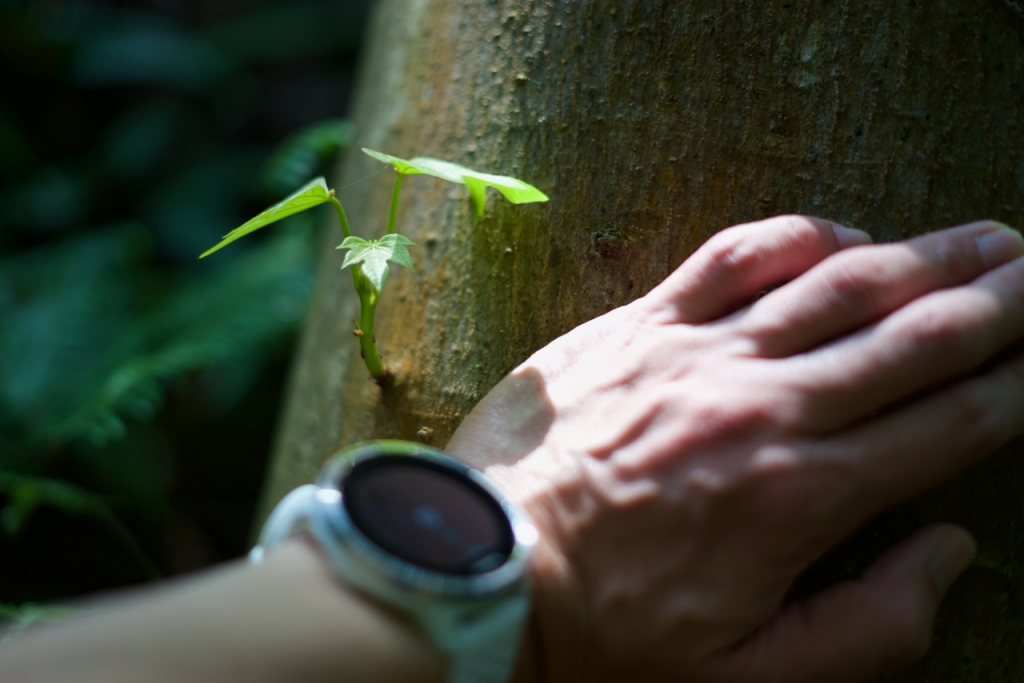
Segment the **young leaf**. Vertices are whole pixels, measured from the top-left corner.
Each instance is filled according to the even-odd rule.
[[[473,224],[474,228],[478,224],[482,217],[485,206],[487,185],[482,181],[476,178],[466,176],[465,181],[470,193],[471,201],[473,208]]]
[[[512,203],[518,204],[548,201],[548,197],[535,187],[512,177],[483,173],[449,162],[427,157],[418,157],[406,160],[364,148],[364,153],[385,163],[391,163],[399,173],[410,174],[421,173],[444,179],[450,182],[468,185],[474,209],[474,224],[478,222],[483,212],[486,187],[494,187]]]
[[[347,237],[336,249],[348,249],[341,267],[343,269],[351,265],[362,264],[362,271],[377,290],[381,291],[389,272],[388,260],[414,270],[407,246],[416,244],[404,236],[396,233],[384,235],[380,240],[367,241],[355,236]]]
[[[362,151],[368,155],[382,162],[392,164],[396,171],[403,174],[420,174],[424,172],[417,169],[407,161],[390,155],[374,151],[367,148],[362,148]]]
[[[332,197],[323,177],[317,177],[280,202],[272,206],[237,228],[228,233],[220,243],[203,253],[199,258],[203,258],[232,242],[264,226],[328,201]]]

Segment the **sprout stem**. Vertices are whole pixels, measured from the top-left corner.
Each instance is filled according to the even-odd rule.
[[[359,289],[361,307],[359,325],[361,333],[359,340],[364,361],[372,377],[379,383],[387,376],[388,372],[386,367],[378,352],[375,342],[375,311],[379,294],[359,271],[362,281],[365,286]]]
[[[395,232],[395,227],[397,215],[399,197],[402,183],[405,174],[398,172],[395,182],[390,210],[387,234],[391,234]]]
[[[375,343],[375,309],[379,299],[379,293],[365,276],[357,263],[351,267],[354,286],[360,298],[360,313],[359,328],[362,333],[359,337],[363,359],[372,377],[380,384],[387,376],[387,369],[380,356]],[[346,238],[351,236],[351,230],[343,207],[334,195],[333,189],[329,200],[334,206],[338,215],[343,232]],[[397,202],[402,176],[400,175],[395,189],[391,215],[391,225],[388,232],[392,231],[397,208]]]
[[[350,227],[345,212],[341,203],[334,195],[334,190],[331,190],[331,195],[329,200],[334,206],[338,215],[343,233],[345,237],[350,237],[351,235]]]

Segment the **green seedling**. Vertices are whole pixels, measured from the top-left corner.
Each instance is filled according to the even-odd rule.
[[[418,157],[407,160],[363,148],[366,154],[393,167],[397,173],[393,190],[386,234],[378,240],[366,240],[352,234],[345,212],[333,189],[329,189],[323,177],[316,178],[286,198],[224,236],[223,240],[200,256],[205,257],[234,241],[260,228],[289,216],[325,203],[330,203],[337,213],[345,239],[337,248],[347,250],[341,268],[350,268],[355,289],[360,299],[361,311],[354,333],[359,339],[362,356],[371,375],[378,383],[382,383],[389,374],[376,346],[374,318],[384,284],[389,274],[389,261],[413,270],[412,260],[407,247],[415,245],[410,239],[396,232],[396,225],[399,197],[404,177],[408,175],[428,175],[467,186],[472,204],[474,227],[478,224],[483,214],[487,187],[493,187],[514,204],[544,202],[549,198],[536,188],[515,178],[483,173],[449,162],[427,157]]]

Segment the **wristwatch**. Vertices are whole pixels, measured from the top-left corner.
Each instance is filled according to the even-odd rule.
[[[506,683],[513,671],[520,637],[529,607],[529,589],[526,572],[530,551],[539,534],[525,513],[491,486],[482,474],[438,450],[410,442],[378,439],[342,449],[326,463],[314,484],[302,486],[289,493],[271,513],[249,558],[255,564],[292,534],[306,533],[317,543],[338,576],[355,589],[413,616],[449,661],[448,683]]]

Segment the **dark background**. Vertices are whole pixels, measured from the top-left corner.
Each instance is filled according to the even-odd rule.
[[[187,571],[244,554],[294,341],[313,279],[315,235],[323,215],[312,211],[261,231],[200,262],[197,256],[233,228],[323,170],[354,134],[344,120],[369,0],[266,1],[32,2],[0,0],[0,605],[9,616],[27,602],[58,602],[81,594]]]

